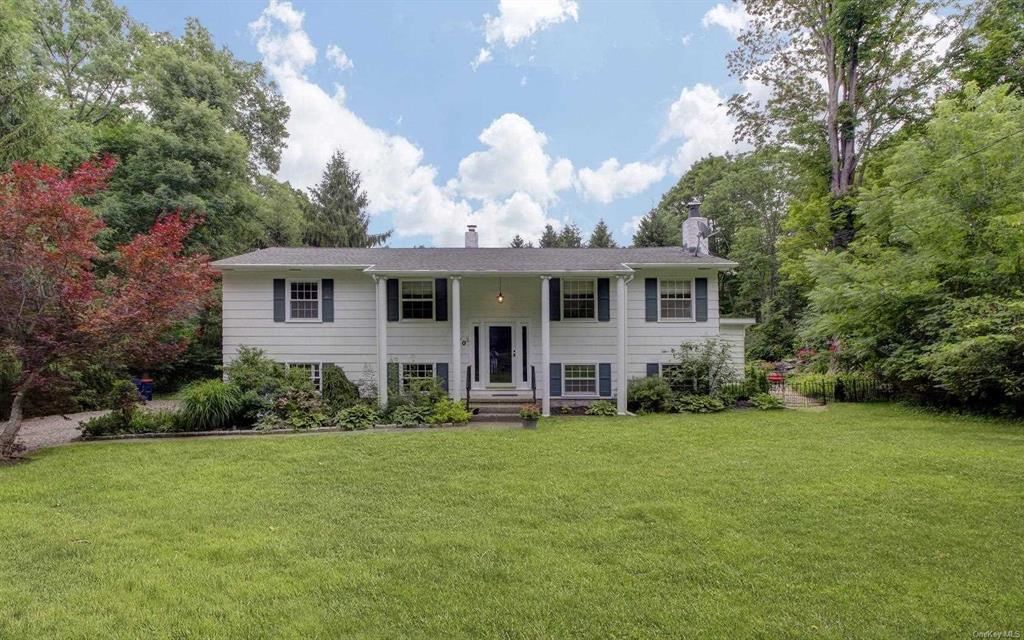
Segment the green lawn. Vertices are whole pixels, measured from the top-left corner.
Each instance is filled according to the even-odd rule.
[[[80,444],[36,453],[32,462],[0,468],[0,638],[433,637],[806,637],[964,637],[987,630],[1024,630],[1024,425],[933,416],[889,406],[846,405],[823,412],[754,412],[619,419],[555,419],[543,421],[538,431],[451,431]]]

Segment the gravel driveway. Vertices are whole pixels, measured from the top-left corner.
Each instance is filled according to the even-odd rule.
[[[35,450],[40,448],[65,444],[79,439],[80,433],[77,428],[80,423],[91,418],[102,415],[109,411],[93,411],[61,415],[55,415],[32,418],[24,420],[18,436],[18,441],[26,446],[28,450]],[[146,404],[145,408],[151,410],[172,410],[177,408],[178,400],[155,400]]]

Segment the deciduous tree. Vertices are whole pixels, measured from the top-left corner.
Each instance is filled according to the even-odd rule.
[[[16,373],[10,417],[0,430],[0,455],[9,454],[21,425],[22,402],[26,393],[59,377],[62,370],[97,358],[146,367],[173,357],[186,346],[173,329],[204,305],[213,283],[205,255],[183,256],[183,241],[199,220],[170,215],[158,219],[149,233],[137,236],[110,255],[103,255],[95,242],[104,225],[100,219],[80,202],[102,190],[115,164],[109,159],[86,163],[67,176],[51,166],[17,162],[9,173],[0,176],[0,353],[15,364]]]

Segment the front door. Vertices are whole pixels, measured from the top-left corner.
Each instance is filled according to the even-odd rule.
[[[489,381],[491,385],[511,386],[513,382],[513,360],[514,356],[513,329],[511,325],[488,325],[489,375]]]

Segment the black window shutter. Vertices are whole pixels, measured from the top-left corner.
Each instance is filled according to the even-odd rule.
[[[387,321],[392,322],[399,320],[399,283],[398,279],[391,278],[386,281],[387,313]]]
[[[611,367],[610,363],[599,363],[599,395],[603,397],[611,397]]]
[[[597,283],[598,313],[598,320],[602,322],[606,322],[610,321],[610,278],[598,278]]]
[[[659,376],[659,363],[646,363],[646,377],[655,377]]]
[[[387,365],[387,383],[389,392],[397,393],[399,389],[399,364],[396,362],[389,362]]]
[[[658,319],[658,282],[657,278],[645,278],[645,320],[648,322],[656,322]]]
[[[449,390],[449,370],[448,363],[444,362],[435,363],[435,376],[438,380],[443,390],[447,393]]]
[[[695,278],[696,321],[703,322],[708,320],[708,278]]]
[[[273,279],[273,306],[274,322],[284,322],[286,310],[285,293],[285,279]]]
[[[448,321],[448,291],[446,278],[435,278],[435,321]]]
[[[479,383],[480,379],[480,326],[474,326],[473,330],[474,336],[473,371],[474,381]]]
[[[554,397],[558,397],[562,395],[562,384],[561,363],[550,363],[550,396]]]
[[[322,309],[321,318],[322,322],[334,322],[334,279],[322,279],[321,284],[321,291]]]
[[[550,305],[549,312],[549,317],[550,321],[559,321],[561,318],[561,303],[560,278],[551,278],[549,282],[549,301]]]

